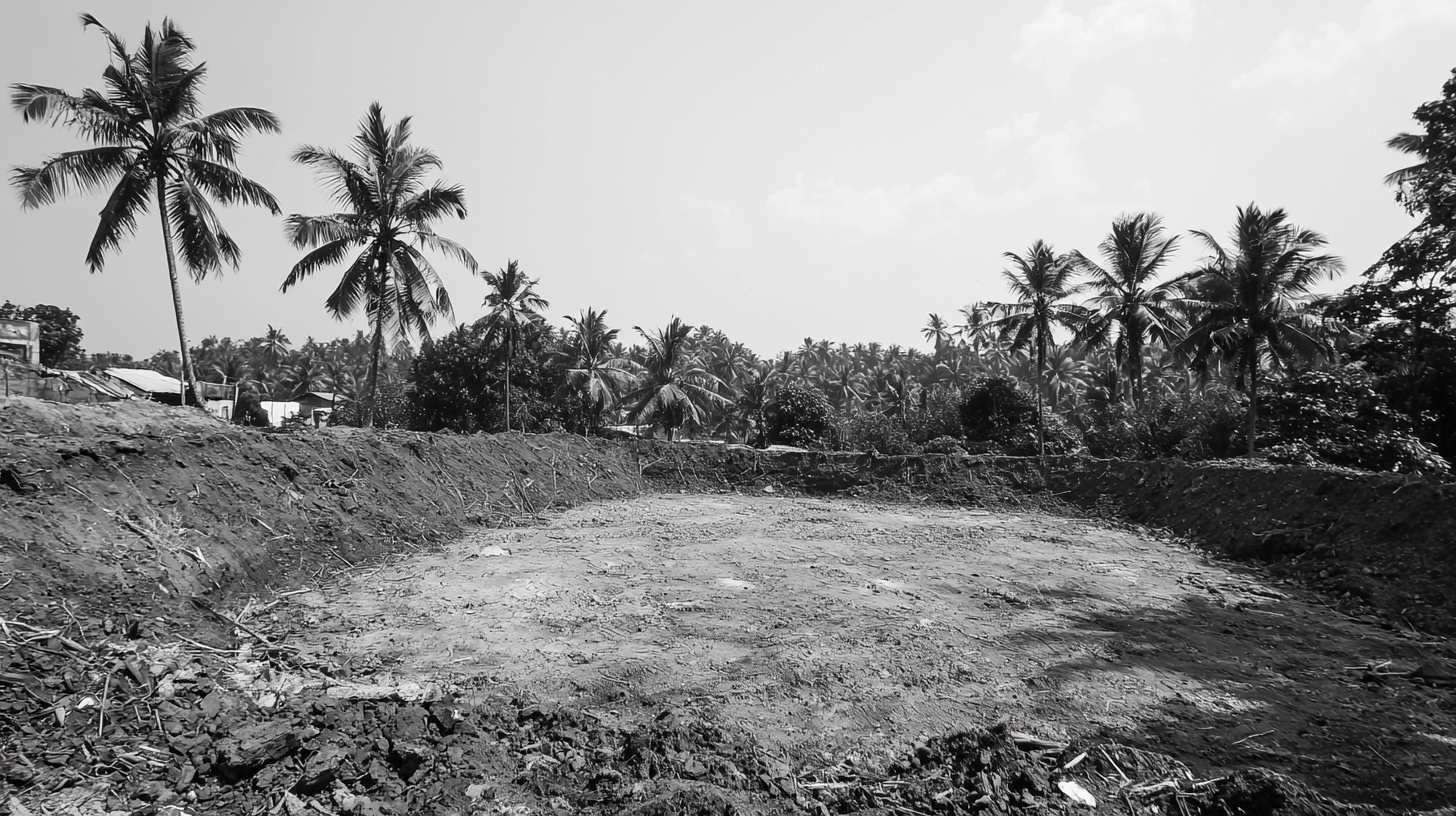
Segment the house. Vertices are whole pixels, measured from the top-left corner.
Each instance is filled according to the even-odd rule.
[[[0,321],[0,355],[36,365],[41,364],[40,347],[40,326],[36,321],[5,319]]]
[[[332,392],[309,392],[295,399],[299,406],[298,413],[311,418],[315,426],[325,424],[335,408],[347,402],[348,398]]]
[[[50,369],[0,354],[0,394],[7,396],[24,396],[56,402],[79,404],[101,403],[129,399],[133,396],[130,390],[89,372],[82,372]]]
[[[179,379],[147,369],[136,369],[111,367],[91,373],[118,386],[134,396],[176,406],[182,404],[183,383]],[[225,419],[231,419],[231,403],[235,399],[237,387],[234,383],[227,385],[215,383],[199,382],[202,394],[209,401],[215,400],[228,402],[227,414],[219,413],[220,408],[209,407],[209,411]]]

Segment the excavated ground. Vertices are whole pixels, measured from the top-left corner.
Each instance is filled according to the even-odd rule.
[[[554,813],[1076,813],[1095,798],[1099,813],[1408,813],[1455,805],[1456,719],[1450,644],[1423,631],[1450,631],[1436,587],[1449,577],[1451,507],[1427,507],[1449,487],[1304,471],[1257,471],[1167,464],[775,456],[701,446],[599,443],[564,436],[471,438],[331,431],[286,437],[227,427],[179,410],[127,405],[90,409],[8,399],[0,408],[0,668],[0,812],[221,814]],[[1203,541],[1200,547],[1096,514],[1158,522]],[[1321,512],[1355,515],[1355,524],[1319,531]],[[1222,559],[1223,552],[1269,562],[1253,568]],[[1407,536],[1388,535],[1395,522],[1418,522]],[[1262,499],[1264,518],[1239,517]],[[1388,536],[1376,550],[1366,528]]]

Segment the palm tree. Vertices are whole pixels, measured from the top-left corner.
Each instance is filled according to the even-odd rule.
[[[237,269],[241,250],[221,225],[209,199],[225,205],[245,203],[279,213],[277,202],[265,188],[241,175],[236,166],[241,137],[251,131],[278,132],[279,123],[272,113],[256,108],[232,108],[209,114],[200,113],[200,93],[206,74],[206,63],[193,64],[194,43],[167,18],[158,31],[146,25],[140,47],[134,52],[89,14],[80,16],[84,27],[96,26],[108,40],[112,62],[103,72],[105,92],[88,89],[77,96],[49,86],[13,84],[12,103],[26,121],[37,120],[74,129],[97,147],[58,154],[37,167],[16,167],[10,176],[26,210],[51,203],[73,190],[90,191],[114,184],[85,258],[92,273],[102,272],[107,254],[135,231],[138,217],[153,203],[157,205],[178,333],[182,375],[198,402],[204,402],[187,341],[178,274],[178,256],[196,282],[221,269],[224,260]]]
[[[292,343],[283,332],[269,324],[267,332],[263,339],[261,347],[261,356],[264,362],[276,370],[282,359],[288,355]]]
[[[520,339],[522,328],[540,322],[540,310],[549,307],[549,302],[536,293],[534,287],[539,281],[525,276],[517,261],[509,260],[506,268],[494,273],[485,273],[484,277],[491,288],[483,303],[491,310],[484,319],[488,335],[503,340],[505,352],[505,431],[511,430],[510,371],[515,343]]]
[[[952,332],[945,320],[935,313],[930,313],[926,324],[921,330],[921,334],[933,345],[935,361],[940,362],[945,348],[952,341]]]
[[[334,319],[345,320],[362,307],[372,325],[363,424],[372,425],[380,362],[384,349],[386,327],[398,339],[416,333],[425,337],[436,318],[452,316],[451,302],[439,275],[420,249],[429,249],[456,259],[474,273],[478,263],[464,247],[435,233],[432,224],[450,215],[463,219],[467,213],[464,191],[459,185],[426,184],[425,175],[443,164],[432,151],[410,145],[410,117],[401,118],[392,128],[385,121],[380,104],[372,103],[353,140],[353,160],[333,151],[313,146],[300,146],[291,159],[313,169],[344,212],[315,216],[292,214],[286,219],[285,233],[297,249],[313,247],[292,269],[280,288],[284,293],[320,268],[341,263],[358,251],[325,305]]]
[[[1334,354],[1330,339],[1342,329],[1339,322],[1322,317],[1303,307],[1310,290],[1319,280],[1332,277],[1342,269],[1342,262],[1336,256],[1316,253],[1327,241],[1318,233],[1292,225],[1282,207],[1266,213],[1253,204],[1238,210],[1229,250],[1204,231],[1192,233],[1210,250],[1211,257],[1197,270],[1185,276],[1195,286],[1197,315],[1179,349],[1191,354],[1195,367],[1201,367],[1215,354],[1231,361],[1237,374],[1236,386],[1250,397],[1246,425],[1248,455],[1255,455],[1259,378],[1265,362],[1280,367],[1292,361],[1314,359]]]
[[[607,312],[589,308],[578,318],[566,317],[571,325],[563,352],[570,366],[557,393],[558,401],[573,393],[580,396],[585,414],[584,435],[588,435],[599,426],[601,414],[618,399],[624,387],[632,380],[631,362],[613,355],[612,344],[620,331],[608,327],[605,321]]]
[[[1112,345],[1117,368],[1125,370],[1133,405],[1141,405],[1143,400],[1143,350],[1149,339],[1170,349],[1179,338],[1183,327],[1177,311],[1178,287],[1174,280],[1152,285],[1157,273],[1167,262],[1178,243],[1177,236],[1166,236],[1161,217],[1151,213],[1119,216],[1098,249],[1106,266],[1099,265],[1078,252],[1072,252],[1071,261],[1075,269],[1090,279],[1086,285],[1094,294],[1088,303],[1091,313],[1077,338],[1089,348]]]
[[[631,404],[628,414],[629,421],[638,422],[645,419],[664,428],[670,442],[676,429],[689,420],[701,426],[705,413],[713,406],[725,406],[729,403],[718,391],[722,383],[687,353],[686,343],[693,328],[674,316],[667,326],[651,335],[640,327],[634,327],[647,342],[644,376],[640,385],[624,397],[624,401]]]
[[[990,303],[984,304],[999,317],[989,322],[1005,336],[1012,336],[1011,353],[1030,348],[1034,350],[1037,400],[1037,425],[1039,452],[1044,454],[1044,435],[1042,407],[1045,396],[1045,373],[1048,347],[1053,340],[1053,330],[1058,327],[1077,330],[1085,319],[1086,311],[1080,307],[1060,302],[1081,290],[1071,282],[1076,271],[1068,255],[1056,255],[1051,245],[1039,239],[1033,243],[1024,256],[1009,251],[1002,255],[1011,262],[1013,269],[1002,269],[1002,275],[1017,300],[1013,303]]]

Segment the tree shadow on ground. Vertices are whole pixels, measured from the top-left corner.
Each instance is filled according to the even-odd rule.
[[[1300,601],[1232,594],[1190,586],[1190,593],[1167,608],[1139,607],[1087,613],[1061,631],[1025,630],[1010,635],[1036,654],[1038,644],[1047,651],[1042,669],[1023,678],[1037,698],[1034,713],[1062,716],[1073,706],[1088,710],[1089,728],[1103,738],[1169,754],[1202,772],[1261,767],[1284,773],[1336,799],[1388,807],[1430,808],[1456,804],[1456,795],[1446,783],[1456,758],[1456,701],[1451,690],[1393,674],[1445,656],[1449,646],[1398,634]],[[1090,687],[1102,688],[1101,714],[1087,700]]]

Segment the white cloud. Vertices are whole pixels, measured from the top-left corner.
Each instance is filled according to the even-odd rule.
[[[674,206],[663,209],[662,213],[665,220],[682,233],[719,247],[727,246],[732,241],[731,224],[732,211],[729,207],[692,196],[684,196]]]
[[[1125,86],[1119,83],[1111,83],[1105,89],[1103,98],[1091,114],[1094,127],[1101,130],[1135,126],[1142,123],[1142,113],[1132,92]]]
[[[806,180],[802,174],[798,175],[794,186],[774,192],[766,199],[770,212],[787,221],[804,223],[821,227],[847,228],[869,236],[903,234],[916,238],[936,232],[959,230],[969,217],[988,208],[993,201],[975,190],[969,181],[948,172],[918,187],[905,184],[889,189],[878,187],[862,190],[832,181]]]
[[[986,130],[984,134],[984,139],[987,146],[994,149],[1013,143],[1022,141],[1035,137],[1038,131],[1038,114],[1034,112],[1025,114],[1013,114],[1009,123]]]
[[[1070,200],[1092,190],[1096,186],[1086,168],[1079,149],[1083,134],[1076,122],[1071,122],[1063,129],[1041,134],[1028,146],[1027,155],[1033,169],[1027,179],[1003,192],[996,200],[999,207],[1024,207],[1047,199]]]
[[[1294,29],[1286,30],[1276,38],[1263,62],[1233,80],[1232,87],[1245,88],[1280,82],[1302,85],[1327,78],[1362,55],[1367,49],[1386,41],[1412,26],[1456,23],[1456,3],[1451,0],[1370,0],[1353,30],[1347,30],[1337,22],[1323,23],[1313,36]]]
[[[1020,34],[1021,46],[1012,56],[1013,61],[1043,74],[1048,84],[1057,87],[1065,86],[1077,67],[1086,62],[1102,59],[1133,45],[1155,39],[1170,38],[1186,41],[1191,38],[1194,12],[1192,0],[1114,0],[1089,11],[1085,17],[1066,11],[1061,0],[1054,0],[1045,8],[1040,17],[1023,27]]]

